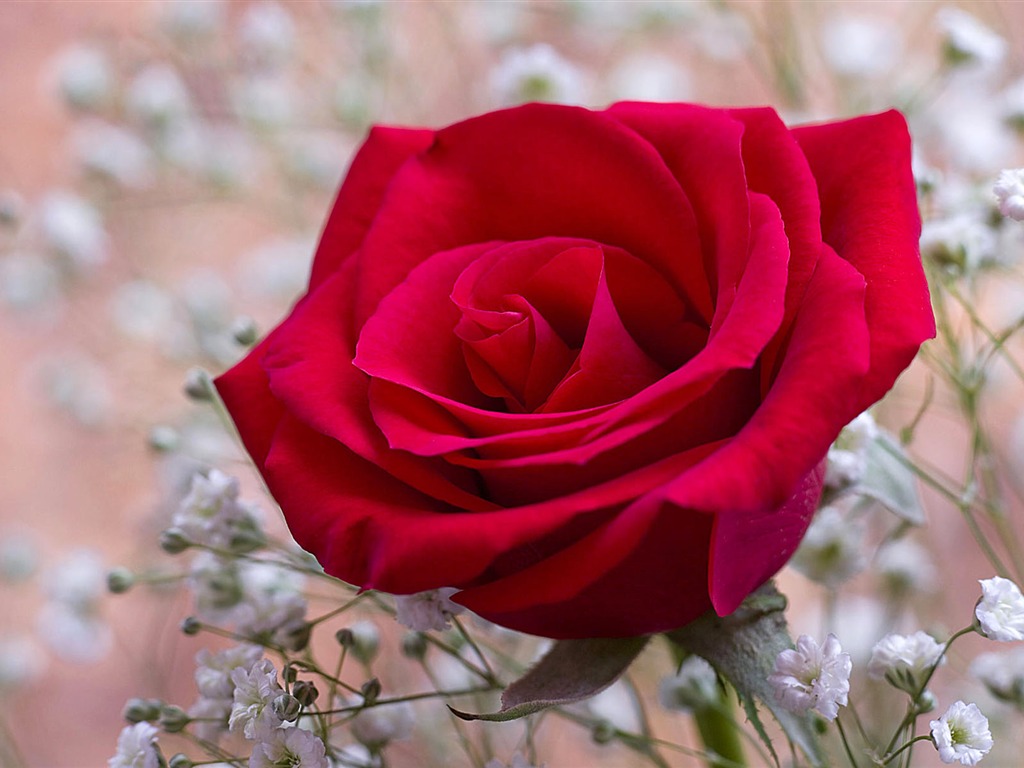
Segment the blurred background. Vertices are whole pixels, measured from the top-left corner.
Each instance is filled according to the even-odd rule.
[[[353,152],[371,123],[443,125],[492,108],[536,99],[599,106],[621,99],[774,105],[790,123],[899,107],[908,115],[918,150],[915,169],[924,200],[926,257],[967,278],[993,328],[1012,325],[1024,314],[1024,289],[1019,279],[1020,230],[993,226],[991,186],[1000,169],[1020,166],[1024,108],[1024,4],[1012,2],[630,2],[614,0],[417,2],[228,0],[7,2],[0,10],[0,492],[0,723],[7,732],[0,764],[61,768],[102,765],[113,752],[125,699],[139,694],[189,699],[195,643],[175,631],[188,599],[171,588],[151,601],[106,595],[105,572],[112,565],[140,566],[156,557],[154,543],[195,469],[212,463],[241,474],[247,495],[260,496],[259,484],[211,413],[182,394],[190,368],[223,371],[300,296],[321,222]],[[931,524],[913,538],[918,550],[897,564],[918,581],[917,622],[956,629],[969,617],[978,578],[992,570],[965,540],[963,521],[945,499],[924,493]],[[962,471],[964,432],[947,393],[923,364],[905,380],[878,417],[896,431],[933,395],[910,451],[955,475]],[[872,644],[872,633],[894,610],[876,581],[853,579],[838,605],[803,576],[790,573],[783,580],[795,603],[795,622],[819,632],[823,605],[850,625],[843,645]],[[993,435],[994,457],[1014,486],[1024,444],[1017,430],[1022,383],[994,364],[982,414]],[[587,765],[594,757],[586,744],[551,765]],[[629,755],[602,755],[609,765],[632,765]],[[1013,765],[1009,746],[988,764]],[[420,765],[411,747],[401,765]],[[956,575],[936,568],[956,558]]]

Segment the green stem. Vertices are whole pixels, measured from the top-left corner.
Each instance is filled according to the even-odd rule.
[[[734,717],[724,692],[719,692],[720,706],[709,706],[694,711],[693,715],[702,742],[709,754],[707,764],[709,768],[724,768],[728,766],[747,765]]]

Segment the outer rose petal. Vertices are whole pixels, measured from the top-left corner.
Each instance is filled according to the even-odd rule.
[[[818,185],[822,208],[822,230],[825,241],[864,276],[867,282],[866,313],[871,335],[871,366],[860,397],[861,410],[880,399],[915,356],[921,343],[935,335],[935,323],[919,253],[920,219],[910,161],[910,139],[905,120],[897,111],[840,122],[799,128],[792,130],[806,155]]]

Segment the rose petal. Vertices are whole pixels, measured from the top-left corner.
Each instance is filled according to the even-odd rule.
[[[919,256],[920,219],[910,161],[910,140],[905,120],[897,111],[835,123],[802,127],[792,130],[809,161],[818,185],[822,210],[822,230],[826,242],[844,259],[850,262],[867,280],[865,307],[871,335],[871,366],[859,400],[861,411],[882,397],[915,356],[921,343],[935,335],[935,325],[927,286]]]

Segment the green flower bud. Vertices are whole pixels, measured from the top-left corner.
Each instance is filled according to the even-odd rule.
[[[208,372],[198,367],[193,367],[187,372],[183,388],[186,395],[191,399],[198,402],[208,402],[214,400],[216,396],[211,377]]]
[[[176,733],[182,731],[192,720],[185,711],[180,707],[173,705],[165,705],[160,712],[158,720],[160,726],[168,733]]]
[[[179,753],[172,756],[168,764],[168,768],[193,768],[194,763],[188,756],[183,753]]]
[[[117,567],[108,572],[107,577],[107,586],[109,591],[114,594],[121,594],[126,592],[135,584],[135,576],[129,569],[122,567]]]
[[[181,553],[192,546],[192,542],[187,538],[184,532],[180,529],[171,527],[161,532],[159,540],[160,547],[167,553],[173,555]]]
[[[155,720],[159,717],[161,707],[163,703],[158,700],[150,700],[139,698],[132,698],[126,702],[122,712],[123,717],[127,722],[132,723]]]
[[[292,693],[297,700],[305,707],[311,706],[317,699],[319,695],[319,691],[313,683],[309,681],[298,681],[293,685]]]
[[[182,632],[186,635],[193,636],[198,634],[202,630],[201,622],[194,616],[189,616],[182,620],[180,627]]]
[[[379,698],[382,691],[382,687],[378,678],[374,677],[364,683],[361,687],[361,694],[366,705],[371,706],[375,704]]]
[[[424,633],[412,631],[405,634],[402,639],[401,648],[403,655],[414,660],[422,660],[426,655],[428,648],[428,644]]]
[[[275,715],[284,721],[293,722],[297,719],[302,709],[302,705],[298,699],[294,696],[286,693],[282,693],[273,699],[271,706]]]

